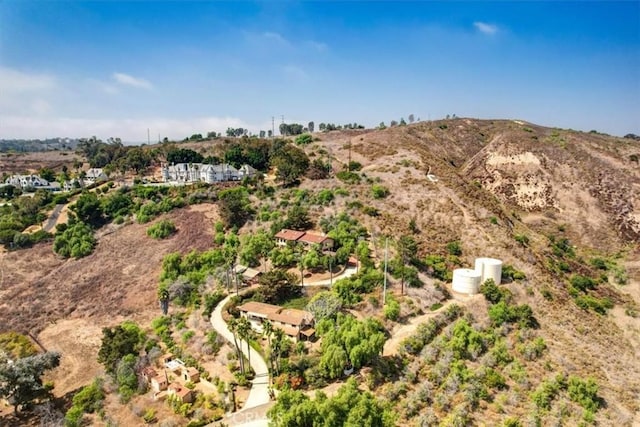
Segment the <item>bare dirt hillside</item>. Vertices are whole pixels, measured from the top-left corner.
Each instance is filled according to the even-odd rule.
[[[640,304],[640,142],[598,134],[542,127],[520,121],[459,119],[419,123],[382,130],[338,131],[313,135],[319,139],[304,148],[311,157],[326,159],[337,172],[350,160],[361,163],[361,183],[349,185],[334,177],[315,181],[304,179],[299,187],[312,191],[341,187],[349,195],[337,197],[331,205],[313,205],[311,213],[313,220],[345,210],[365,224],[372,235],[374,254],[381,258],[380,237],[412,233],[419,244],[419,257],[444,251],[445,243],[460,240],[463,264],[471,267],[476,256],[495,256],[527,274],[525,282],[507,284],[517,302],[531,305],[540,324],[539,333],[549,346],[547,371],[539,373],[541,378],[557,371],[597,379],[606,408],[597,420],[602,425],[640,425],[640,317],[633,316]],[[106,228],[93,255],[79,260],[62,260],[51,251],[51,244],[40,244],[32,249],[0,254],[0,330],[31,331],[48,346],[67,335],[67,349],[76,340],[83,343],[71,356],[79,360],[97,349],[94,336],[72,332],[83,324],[93,332],[124,317],[146,319],[157,309],[156,292],[162,259],[168,252],[210,248],[212,239],[212,223],[217,216],[215,205],[198,205],[168,213],[179,229],[178,235],[160,242],[146,236],[147,225],[130,224],[120,228]],[[626,271],[627,285],[616,285],[613,275],[592,294],[611,299],[616,306],[603,315],[579,308],[569,293],[568,274],[555,273],[549,266],[553,255],[550,238],[566,238],[578,255],[568,263],[573,272],[582,272],[595,255],[610,260]],[[224,142],[214,141],[188,144],[197,151],[213,152]],[[390,189],[387,198],[374,198],[371,190],[374,183]],[[241,233],[261,227],[259,221],[250,221]],[[516,236],[526,236],[527,244],[518,243]],[[377,215],[366,214],[365,207],[377,210]],[[87,369],[98,369],[93,360]],[[77,377],[78,386],[85,379]]]
[[[48,152],[18,153],[0,153],[0,175],[5,174],[22,174],[35,173],[44,167],[56,170],[66,164],[71,171],[71,164],[76,160],[82,160],[80,156],[72,152],[52,151]]]
[[[156,294],[162,259],[168,253],[176,251],[185,253],[193,249],[202,250],[210,247],[212,239],[212,224],[216,217],[215,205],[198,205],[171,212],[166,216],[174,221],[179,231],[171,238],[159,241],[146,236],[146,229],[151,224],[134,224],[102,231],[94,254],[81,259],[63,259],[53,253],[51,244],[40,244],[31,249],[0,254],[0,265],[2,269],[2,285],[0,289],[0,310],[3,320],[0,324],[0,331],[15,330],[37,334],[51,323],[61,319],[102,317],[121,315],[131,315],[157,306]]]
[[[445,242],[459,239],[463,248],[462,262],[472,267],[474,257],[485,256],[497,257],[525,272],[528,278],[525,286],[509,285],[520,302],[532,305],[541,325],[541,333],[550,346],[550,367],[573,374],[597,377],[609,408],[610,425],[640,425],[640,366],[635,362],[640,356],[640,320],[623,307],[637,307],[639,303],[640,275],[637,267],[640,256],[640,168],[637,162],[640,146],[636,141],[597,134],[545,128],[522,122],[458,119],[412,125],[365,133],[335,132],[323,135],[319,144],[335,157],[334,168],[351,160],[361,163],[363,174],[370,182],[348,187],[353,197],[379,210],[379,217],[360,216],[373,232],[395,235],[409,232],[409,222],[414,219],[420,231],[418,236],[421,255],[442,251]],[[549,271],[549,241],[553,236],[567,238],[580,254],[572,266],[577,272],[590,256],[618,257],[619,263],[626,266],[629,281],[623,286],[611,284],[598,289],[599,295],[611,298],[618,305],[605,316],[580,309],[569,295],[566,278]],[[390,195],[382,200],[373,199],[370,188],[374,182],[390,188]],[[305,181],[302,187],[317,190],[324,186],[345,185],[333,180],[322,182]],[[514,239],[516,235],[526,235],[530,242],[523,246]],[[553,295],[551,302],[544,298],[541,291],[548,289]],[[327,214],[332,208],[318,208],[318,214]]]

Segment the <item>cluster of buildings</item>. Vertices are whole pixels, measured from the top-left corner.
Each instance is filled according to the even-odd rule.
[[[159,371],[152,367],[145,368],[142,373],[143,377],[149,385],[153,393],[154,399],[163,399],[167,397],[172,397],[176,398],[183,403],[192,403],[195,399],[195,391],[184,385],[189,382],[193,384],[200,382],[200,373],[195,367],[187,367],[180,359],[174,358],[172,354],[168,354],[162,357],[163,369]]]
[[[179,163],[171,165],[165,164],[161,167],[162,178],[164,182],[173,182],[184,183],[199,182],[212,183],[230,181],[239,181],[247,177],[252,177],[257,174],[257,170],[249,165],[246,164],[237,169],[231,165],[226,163],[215,165],[199,163]]]
[[[69,191],[75,188],[78,188],[93,184],[100,181],[106,181],[108,177],[102,168],[92,168],[84,172],[80,177],[70,180],[66,180],[61,184],[55,181],[50,182],[35,174],[23,175],[17,174],[9,176],[5,181],[3,185],[11,185],[23,190],[28,189],[33,189],[35,190],[42,189],[50,191]]]

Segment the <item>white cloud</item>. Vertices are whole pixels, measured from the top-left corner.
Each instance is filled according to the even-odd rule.
[[[267,32],[269,31],[262,33],[262,37],[268,40],[277,42],[277,43],[288,46],[291,44],[289,41],[280,34],[275,32]]]
[[[172,119],[157,117],[153,118],[121,119],[93,119],[24,115],[2,116],[0,127],[0,138],[20,138],[24,139],[54,137],[85,137],[95,135],[104,140],[109,137],[120,137],[126,142],[139,143],[147,141],[147,128],[150,132],[152,143],[157,141],[158,136],[180,140],[195,133],[205,134],[210,131],[223,132],[229,127],[243,127],[257,132],[257,127],[248,124],[237,118],[231,117],[198,117],[179,119]]]
[[[119,73],[117,72],[112,75],[112,77],[117,83],[138,88],[149,89],[153,88],[152,84],[148,81],[143,79],[134,77],[130,75],[123,73]]]
[[[294,65],[287,65],[283,67],[283,71],[286,78],[300,82],[304,81],[308,81],[309,77],[308,73],[302,68],[298,66]]]
[[[477,21],[479,22],[474,22],[474,27],[480,32],[484,34],[491,35],[496,34],[498,31],[498,27],[495,25],[483,22]]]
[[[4,67],[0,67],[0,93],[4,94],[11,93],[17,93],[34,92],[56,88],[56,81],[52,76],[45,74],[40,74],[30,73]]]

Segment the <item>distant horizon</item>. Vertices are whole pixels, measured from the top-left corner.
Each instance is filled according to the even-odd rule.
[[[224,132],[228,127],[249,129],[252,133],[271,129],[271,118],[289,123],[361,123],[369,128],[413,114],[423,120],[443,118],[448,114],[472,118],[518,119],[544,126],[621,135],[640,131],[640,1],[550,2],[320,2],[308,1],[178,2],[44,2],[32,0],[4,0],[0,6],[0,139],[44,139],[58,134],[73,137],[118,137],[129,143],[147,143],[147,128],[153,143],[159,137],[180,140],[195,133]]]
[[[430,122],[434,122],[446,120],[462,120],[501,121],[520,121],[526,124],[543,127],[551,129],[559,129],[587,133],[594,131],[607,136],[622,138],[626,135],[631,134],[639,134],[633,131],[622,134],[611,134],[595,129],[585,129],[563,128],[556,126],[531,122],[525,119],[515,118],[488,118],[466,117],[457,117],[447,119],[446,117],[433,119],[425,119],[421,118],[410,124],[405,116],[397,119],[391,119],[398,121],[403,118],[407,121],[407,125]],[[119,138],[116,136],[102,137],[98,135],[86,135],[84,136],[50,136],[39,138],[5,138],[0,135],[0,141],[40,141],[56,139],[65,139],[76,140],[90,138],[94,136],[98,139],[106,143],[109,138]],[[189,134],[181,138],[172,138],[166,137],[172,142],[191,142],[184,140],[195,134],[202,134],[204,140],[209,139],[206,135],[209,132],[215,131],[222,134],[221,138],[231,138],[225,135],[226,129],[222,130],[210,129],[206,131],[195,130]],[[149,141],[145,140],[126,140],[121,138],[123,145],[151,145],[162,143],[164,136],[153,138],[153,134],[150,130],[151,137]],[[379,127],[380,121],[377,125],[367,126],[363,123],[359,123],[366,127],[363,130],[375,131]],[[256,131],[249,130],[251,137],[259,137],[259,130],[269,131],[266,129],[261,129]],[[315,128],[314,133],[322,133],[318,129],[318,125],[325,122],[314,122]],[[277,125],[275,137],[286,137],[279,133]],[[390,127],[390,121],[384,121],[385,127]],[[349,122],[333,123],[341,126]],[[298,123],[306,126],[308,122]]]

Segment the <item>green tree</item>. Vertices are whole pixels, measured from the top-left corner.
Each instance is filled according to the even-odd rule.
[[[53,251],[66,258],[70,257],[79,258],[89,255],[93,250],[95,246],[95,239],[93,236],[93,232],[89,226],[81,222],[78,222],[69,226],[60,234],[56,235],[53,247]]]
[[[251,216],[253,212],[250,201],[249,201],[247,189],[242,186],[241,186],[221,191],[218,196],[219,200],[218,204],[221,218],[227,227],[242,227]]]
[[[333,344],[326,346],[323,350],[323,354],[320,360],[319,367],[321,371],[327,378],[334,379],[341,377],[345,368],[348,366],[348,355],[342,346],[337,344]]]
[[[306,307],[306,310],[312,313],[316,322],[318,322],[326,318],[334,318],[341,309],[342,307],[342,302],[335,294],[329,291],[321,291],[312,297]]]
[[[178,230],[172,220],[164,219],[151,226],[147,230],[147,235],[155,239],[164,239],[170,236]]]
[[[281,147],[272,154],[271,161],[271,165],[277,169],[276,176],[277,180],[283,183],[284,186],[288,186],[294,183],[305,173],[309,166],[309,159],[303,150],[290,144],[288,144]]]
[[[104,221],[102,206],[100,201],[94,192],[83,192],[74,205],[70,205],[70,209],[77,215],[79,221],[83,222],[93,227],[98,227],[102,225]]]
[[[401,260],[403,268],[402,267],[401,288],[401,295],[405,294],[404,293],[405,273],[405,267],[407,263],[413,261],[416,257],[418,248],[415,239],[410,235],[401,235],[396,244],[396,249]]]
[[[230,331],[231,331],[233,336],[235,348],[236,348],[236,352],[239,362],[241,373],[244,374],[245,372],[244,359],[238,339],[240,334],[239,331],[239,320],[236,318],[231,318],[227,323]]]
[[[255,267],[260,263],[260,259],[265,259],[269,254],[275,245],[273,238],[263,230],[256,231],[256,233],[245,235],[241,238],[241,244],[239,253],[240,259],[242,263],[251,267]],[[263,267],[266,273],[266,261]]]
[[[300,287],[296,285],[297,279],[294,275],[286,271],[275,269],[262,274],[258,280],[260,286],[255,293],[265,302],[273,304],[278,304],[286,300],[297,297],[301,295],[301,291]]]
[[[199,153],[190,149],[178,149],[174,148],[167,152],[167,163],[202,163],[204,157]]]
[[[0,397],[5,398],[10,404],[14,406],[14,412],[18,412],[19,408],[28,404],[38,399],[48,398],[50,395],[50,390],[47,386],[43,384],[42,377],[45,371],[52,369],[59,366],[60,358],[60,353],[53,352],[44,353],[22,358],[12,362],[7,362],[0,364]]]
[[[103,328],[103,334],[102,343],[98,353],[98,362],[104,365],[107,373],[115,376],[118,365],[122,358],[129,354],[137,355],[141,345],[141,331],[136,327],[134,328],[129,325],[122,324],[112,328]]]
[[[137,174],[149,167],[151,163],[151,158],[147,151],[139,147],[131,147],[127,152],[127,154],[124,160],[125,163],[128,168],[134,170]]]
[[[308,209],[299,205],[294,205],[289,209],[287,213],[287,217],[284,223],[284,227],[295,230],[305,231],[312,227],[313,224],[309,216]]]
[[[254,334],[253,335],[253,330],[249,321],[246,317],[242,317],[238,319],[237,328],[237,332],[240,339],[245,341],[247,346],[247,357],[250,366],[251,363],[251,349],[250,342],[253,338]]]
[[[49,168],[44,168],[40,169],[39,174],[40,177],[45,180],[49,182],[51,182],[55,181],[55,172]]]

